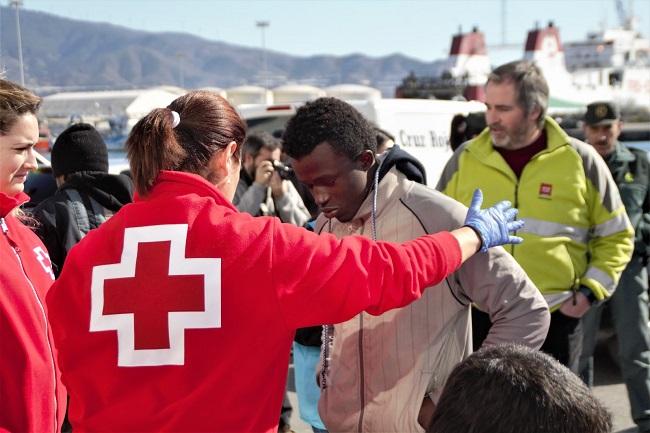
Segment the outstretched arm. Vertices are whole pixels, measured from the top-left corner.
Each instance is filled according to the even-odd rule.
[[[475,226],[425,236],[400,244],[385,242],[374,242],[361,236],[353,236],[338,240],[329,234],[320,236],[286,225],[274,225],[274,239],[273,282],[292,327],[302,327],[325,323],[335,323],[347,320],[364,310],[372,314],[380,314],[390,309],[401,307],[419,298],[424,288],[435,285],[458,268],[461,263],[478,251],[481,244],[487,248],[513,241],[507,233],[513,214],[503,207],[495,207],[486,212],[478,212],[470,223]]]
[[[544,343],[550,322],[550,315],[546,301],[537,288],[514,258],[502,248],[492,248],[485,254],[477,254],[464,263],[456,273],[448,279],[451,287],[458,297],[476,305],[483,311],[489,314],[492,325],[483,346],[512,342],[538,349]]]

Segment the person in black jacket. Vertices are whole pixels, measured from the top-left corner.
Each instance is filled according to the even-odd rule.
[[[38,222],[36,232],[47,247],[56,277],[58,277],[68,252],[78,242],[90,231],[108,219],[124,205],[132,201],[133,190],[131,181],[126,175],[113,175],[108,173],[108,152],[105,142],[95,128],[89,124],[79,123],[69,127],[59,135],[53,147],[51,156],[52,168],[58,186],[57,193],[40,203],[32,212],[33,216]]]

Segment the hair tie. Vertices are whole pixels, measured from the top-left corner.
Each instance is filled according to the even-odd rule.
[[[178,112],[172,110],[171,112],[173,119],[172,128],[176,128],[179,125],[180,121],[180,116]]]

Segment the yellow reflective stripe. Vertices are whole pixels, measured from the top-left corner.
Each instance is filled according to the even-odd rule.
[[[595,267],[590,267],[584,275],[584,278],[586,278],[594,280],[601,284],[607,291],[611,294],[614,288],[614,282],[612,278],[607,274],[601,270]]]
[[[589,231],[588,229],[576,227],[558,223],[529,218],[522,218],[525,224],[523,228],[518,231],[518,233],[528,233],[544,237],[559,237],[557,236],[567,237],[576,242],[586,244],[589,237]]]
[[[594,237],[605,237],[617,233],[628,230],[631,225],[627,216],[626,212],[622,212],[617,215],[609,220],[603,223],[599,224],[594,227]]]

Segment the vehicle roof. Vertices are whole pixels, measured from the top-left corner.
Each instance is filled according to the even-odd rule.
[[[477,101],[460,101],[417,99],[395,98],[382,98],[384,99],[366,100],[347,100],[347,102],[362,112],[367,112],[371,110],[380,110],[390,112],[411,112],[415,113],[428,112],[452,113],[453,114],[485,110],[484,104]],[[287,116],[295,114],[296,110],[306,102],[293,102],[284,104],[242,104],[237,107],[239,114],[245,119],[251,119],[273,115],[278,116]]]

